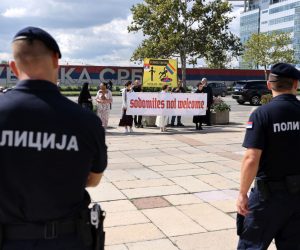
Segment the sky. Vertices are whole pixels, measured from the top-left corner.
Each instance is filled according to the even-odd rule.
[[[32,0],[0,0],[0,62],[4,60],[7,61],[12,59],[11,50],[11,41],[14,35],[21,29],[28,26],[34,26],[42,28],[48,31],[57,41],[60,47],[62,54],[61,64],[93,65],[114,66],[131,66],[136,65],[130,59],[134,50],[143,41],[143,35],[140,33],[128,33],[127,26],[131,23],[132,17],[130,9],[134,5],[144,1],[140,0],[77,0],[44,0],[40,1]],[[239,33],[239,16],[242,8],[235,7],[232,15],[236,17],[230,26],[231,31],[238,35]]]

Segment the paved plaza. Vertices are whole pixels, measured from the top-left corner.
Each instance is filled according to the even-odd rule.
[[[239,184],[240,164],[244,150],[241,145],[249,112],[230,112],[230,125],[205,127],[203,131],[195,131],[191,123],[185,122],[187,126],[183,128],[169,128],[169,132],[161,133],[158,128],[135,129],[134,133],[125,135],[122,128],[117,127],[120,116],[114,115],[110,120],[111,127],[107,131],[107,140],[109,161],[108,166],[100,185],[96,188],[89,189],[93,201],[101,204],[107,214],[105,222],[106,238],[106,250],[146,250],[150,249],[167,250],[203,250],[236,250],[237,240],[235,225],[236,210],[235,205]],[[268,249],[275,249],[274,245]]]

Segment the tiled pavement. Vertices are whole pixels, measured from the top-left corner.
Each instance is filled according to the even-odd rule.
[[[99,186],[89,190],[93,201],[99,202],[107,214],[105,222],[106,238],[106,250],[177,250],[231,250],[236,249],[237,239],[235,231],[235,202],[239,185],[239,173],[240,163],[244,150],[241,145],[244,134],[244,124],[247,119],[247,115],[236,112],[230,117],[233,123],[227,126],[219,126],[207,127],[201,132],[194,131],[192,127],[170,129],[165,133],[160,133],[158,128],[136,129],[133,134],[124,134],[122,129],[117,127],[117,117],[111,119],[112,128],[108,128],[107,137],[108,153],[109,159],[107,169]],[[274,245],[268,249],[275,249]]]

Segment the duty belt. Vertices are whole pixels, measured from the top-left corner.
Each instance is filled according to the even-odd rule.
[[[9,240],[21,240],[44,239],[48,239],[46,240],[54,239],[60,236],[68,234],[77,233],[77,224],[75,219],[71,220],[60,222],[55,221],[43,224],[23,224],[7,225],[3,225],[3,238]]]
[[[260,191],[267,194],[267,193],[271,192],[282,191],[287,191],[292,194],[296,194],[300,193],[300,175],[296,175],[292,176],[286,176],[284,180],[278,181],[269,181],[265,180],[255,179],[255,187]]]

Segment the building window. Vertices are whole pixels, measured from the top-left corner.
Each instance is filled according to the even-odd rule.
[[[284,11],[295,8],[295,7],[299,5],[299,2],[295,2],[297,3],[293,3],[278,7],[270,9],[269,12],[269,14],[272,14]]]
[[[294,15],[290,15],[288,16],[287,16],[279,18],[271,19],[269,22],[270,25],[273,25],[285,22],[293,21],[294,19]]]

